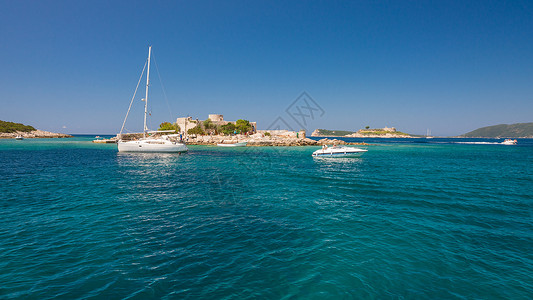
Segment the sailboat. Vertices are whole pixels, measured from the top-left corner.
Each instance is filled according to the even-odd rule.
[[[427,129],[426,139],[431,139],[434,137],[432,136],[431,135],[431,130],[429,129]]]
[[[151,51],[152,47],[150,45],[149,47],[147,63],[147,74],[145,96],[143,100],[145,103],[143,137],[137,140],[122,140],[122,133],[137,90],[137,88],[131,102],[119,135],[119,139],[117,143],[119,152],[132,152],[165,153],[176,153],[187,152],[188,150],[187,146],[182,142],[178,140],[178,135],[172,135],[150,136],[150,134],[172,132],[174,131],[149,131],[147,127],[148,100],[150,65]]]

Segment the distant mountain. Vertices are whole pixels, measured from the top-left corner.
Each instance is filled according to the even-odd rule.
[[[503,124],[491,126],[483,127],[467,133],[460,136],[463,137],[472,137],[495,138],[501,138],[505,137],[512,138],[533,138],[533,123],[518,123],[516,124]]]

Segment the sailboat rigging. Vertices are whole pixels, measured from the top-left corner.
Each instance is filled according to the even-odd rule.
[[[151,46],[149,46],[148,57],[145,67],[147,72],[146,80],[145,97],[141,100],[145,102],[144,113],[143,136],[141,139],[135,140],[123,140],[122,133],[137,90],[135,92],[131,102],[119,135],[119,139],[117,143],[119,152],[141,152],[164,153],[176,153],[187,152],[189,148],[182,142],[178,140],[178,135],[147,136],[147,133],[163,133],[169,131],[149,131],[147,126],[148,104],[149,89],[150,79],[149,80],[150,70]],[[138,88],[143,75],[142,73],[136,88]]]

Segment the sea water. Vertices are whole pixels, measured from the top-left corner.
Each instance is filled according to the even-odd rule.
[[[0,298],[31,298],[36,299],[71,298],[176,298],[227,299],[231,298],[306,299],[373,299],[377,298],[482,299],[530,299],[533,294],[533,140],[520,140],[517,146],[489,144],[457,144],[464,139],[431,139],[367,140],[373,143],[361,158],[312,158],[311,153],[320,147],[258,147],[228,148],[209,146],[191,146],[188,154],[134,154],[118,153],[114,144],[93,144],[88,136],[69,139],[0,140]]]

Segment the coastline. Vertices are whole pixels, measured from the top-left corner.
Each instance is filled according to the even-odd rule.
[[[25,132],[19,131],[8,133],[0,133],[0,139],[13,139],[17,137],[18,136],[22,136],[24,139],[29,138],[72,138],[73,136],[71,135],[59,133],[55,133],[41,130],[34,130],[36,131]]]

